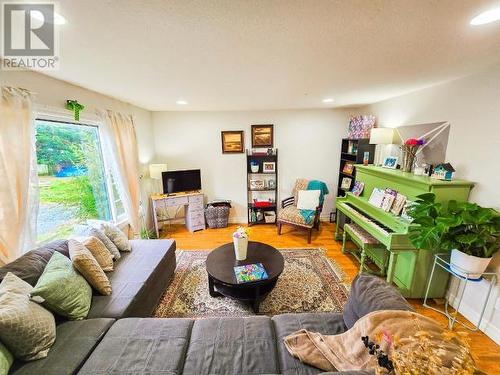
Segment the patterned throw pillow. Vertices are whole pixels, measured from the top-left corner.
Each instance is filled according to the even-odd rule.
[[[86,318],[90,309],[92,297],[92,289],[85,279],[75,270],[70,259],[59,253],[54,253],[47,265],[42,275],[31,293],[31,297],[41,297],[44,301],[42,302],[43,306],[52,311],[71,320],[80,320]]]
[[[115,225],[111,223],[102,221],[92,220],[88,220],[89,224],[93,226],[97,226],[97,228],[102,230],[105,234],[116,246],[120,251],[128,252],[131,251],[131,245],[126,235]]]
[[[31,300],[29,295],[33,287],[13,274],[9,272],[0,284],[0,339],[14,356],[20,360],[29,361],[46,357],[55,340],[56,329],[54,316],[44,308]]]
[[[112,289],[109,280],[90,251],[81,243],[75,240],[71,239],[68,242],[69,253],[74,267],[78,270],[91,286],[95,288],[101,295],[111,295]]]
[[[84,238],[80,241],[92,254],[99,264],[103,270],[107,272],[109,271],[113,271],[113,257],[109,251],[105,246],[102,241],[101,241],[96,237],[92,236],[90,237]]]
[[[93,236],[99,239],[103,243],[113,256],[115,261],[121,258],[121,254],[116,246],[106,235],[103,231],[94,227],[90,225],[84,226],[78,226],[78,230],[74,233],[80,236]]]
[[[12,365],[13,361],[13,357],[12,355],[4,345],[0,342],[0,375],[7,375],[9,370]]]

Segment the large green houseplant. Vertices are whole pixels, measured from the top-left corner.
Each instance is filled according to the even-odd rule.
[[[482,207],[474,203],[450,201],[445,209],[442,204],[435,201],[435,194],[427,193],[418,196],[408,213],[416,225],[411,227],[409,235],[410,240],[416,248],[423,249],[445,251],[451,251],[451,266],[454,271],[464,276],[468,273],[471,278],[478,277],[486,268],[493,255],[500,249],[500,215],[494,209]]]

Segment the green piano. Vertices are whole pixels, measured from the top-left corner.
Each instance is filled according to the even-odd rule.
[[[387,276],[387,282],[396,284],[404,296],[408,298],[424,298],[428,277],[433,264],[434,252],[414,248],[408,239],[408,232],[411,225],[415,225],[400,217],[392,214],[370,204],[368,200],[374,188],[391,188],[406,196],[408,200],[412,201],[420,194],[430,192],[434,193],[437,201],[446,205],[449,200],[467,201],[474,183],[462,180],[443,181],[424,176],[418,176],[398,170],[372,166],[356,165],[356,180],[361,181],[365,184],[363,192],[359,197],[347,192],[346,197],[337,197],[336,201],[337,215],[337,224],[335,234],[335,240],[341,240],[339,222],[346,218],[362,227],[366,231],[376,238],[387,250],[389,257]],[[436,269],[433,284],[429,294],[429,298],[440,298],[445,295],[449,275],[441,269]]]

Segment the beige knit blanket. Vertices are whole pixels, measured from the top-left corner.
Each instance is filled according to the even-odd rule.
[[[376,358],[369,354],[361,339],[362,336],[369,336],[371,341],[375,341],[376,336],[386,331],[393,337],[397,337],[402,344],[406,341],[408,345],[418,345],[418,343],[404,339],[420,331],[426,331],[442,343],[441,335],[444,330],[439,325],[429,318],[410,311],[385,310],[370,313],[358,320],[352,328],[342,334],[334,335],[323,335],[319,333],[300,330],[284,338],[284,343],[290,354],[305,363],[325,371],[369,370],[377,367]],[[450,358],[457,352],[457,348],[450,348]]]

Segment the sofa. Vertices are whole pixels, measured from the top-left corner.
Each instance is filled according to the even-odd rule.
[[[327,334],[338,334],[347,330],[361,317],[372,311],[387,309],[411,310],[410,306],[397,290],[381,279],[371,275],[358,275],[353,281],[348,301],[342,313],[317,313],[285,314],[272,317],[260,316],[229,318],[182,319],[170,318],[162,319],[150,317],[161,293],[170,281],[175,263],[175,242],[164,240],[133,242],[132,252],[119,261],[110,279],[117,295],[107,301],[96,295],[93,301],[90,318],[82,321],[61,321],[57,327],[57,338],[47,357],[41,360],[25,363],[14,363],[11,374],[163,374],[167,375],[180,374],[259,374],[308,375],[327,373],[302,363],[287,352],[282,340],[287,335],[302,328]],[[24,255],[29,259],[50,258],[45,252],[64,251],[64,242],[59,242],[42,251]],[[328,373],[333,374],[367,374],[371,372],[352,371]],[[0,279],[6,271],[0,268]]]

